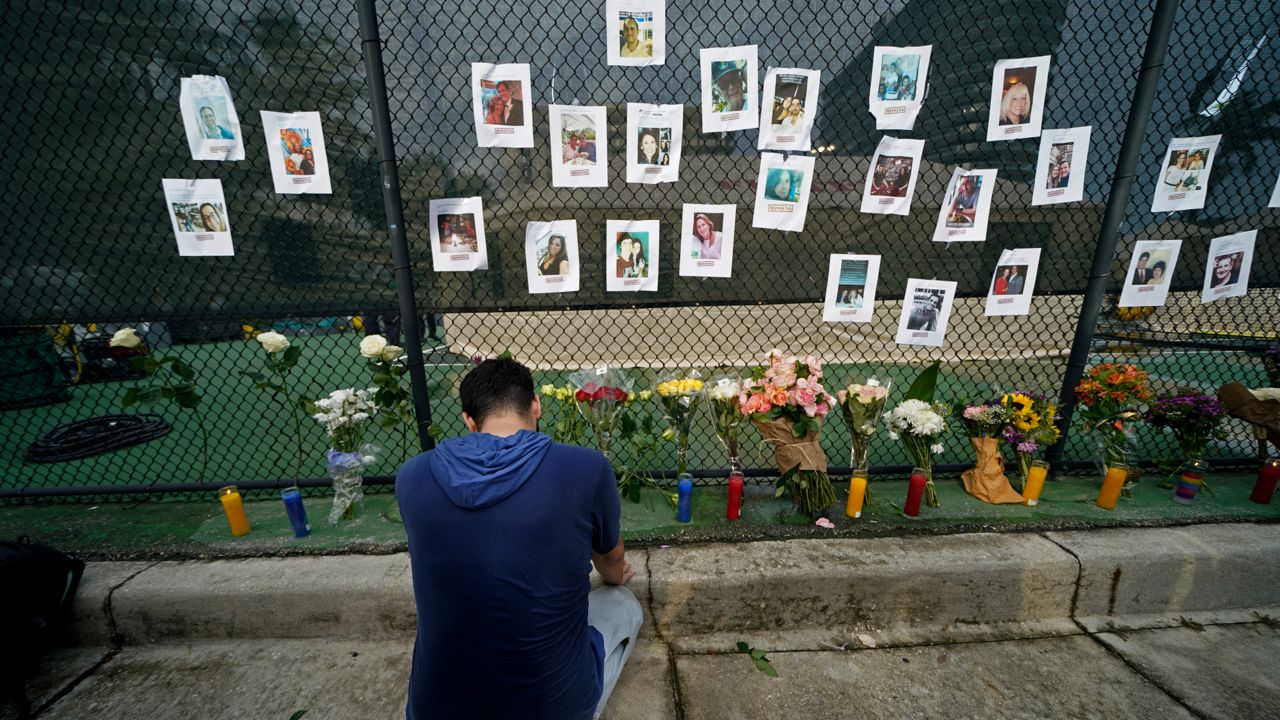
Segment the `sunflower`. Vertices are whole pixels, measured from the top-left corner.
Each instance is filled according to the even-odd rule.
[[[1012,412],[1019,413],[1026,413],[1031,411],[1034,406],[1034,400],[1026,394],[1020,393],[1010,393],[1003,396],[1002,401],[1007,407],[1011,407]]]
[[[1039,414],[1029,411],[1016,413],[1011,416],[1012,424],[1018,429],[1024,432],[1030,431],[1034,429],[1039,425],[1041,418]]]

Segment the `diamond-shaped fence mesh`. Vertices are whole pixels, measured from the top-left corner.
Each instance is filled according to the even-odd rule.
[[[604,2],[378,2],[378,20],[418,318],[400,318],[370,100],[355,4],[324,0],[124,0],[102,3],[14,0],[0,10],[4,22],[5,236],[0,276],[0,493],[7,496],[156,490],[190,493],[189,483],[278,482],[324,478],[326,439],[318,423],[304,421],[300,445],[291,411],[240,373],[262,368],[254,332],[275,328],[303,350],[292,390],[314,397],[370,382],[356,345],[366,332],[396,336],[411,321],[421,328],[431,416],[447,436],[462,433],[456,387],[474,357],[510,352],[533,368],[539,384],[562,384],[572,370],[608,362],[646,388],[667,369],[750,368],[771,348],[822,355],[831,388],[875,374],[903,387],[932,360],[942,360],[941,400],[986,399],[1013,388],[1059,396],[1090,276],[1153,17],[1153,4],[1036,0],[1032,2],[668,2],[665,64],[642,68],[606,64]],[[1118,237],[1112,271],[1088,362],[1135,361],[1150,371],[1158,389],[1269,384],[1260,350],[1276,338],[1278,210],[1266,208],[1280,165],[1280,18],[1273,2],[1186,2],[1178,11]],[[751,227],[760,162],[756,130],[702,133],[698,49],[758,44],[760,66],[821,70],[808,218],[801,233]],[[140,328],[157,354],[177,355],[196,371],[203,429],[193,413],[166,404],[154,409],[174,430],[139,444],[68,462],[36,463],[24,458],[37,436],[69,423],[116,413],[131,379],[128,360],[102,340],[125,325]],[[1031,206],[1039,140],[986,141],[993,64],[1000,59],[1051,55],[1043,127],[1092,126],[1082,202]],[[933,45],[926,99],[914,129],[887,134],[926,142],[909,215],[860,213],[863,186],[881,136],[866,106],[875,46]],[[259,110],[320,112],[334,189],[332,195],[280,195],[272,189]],[[477,148],[470,86],[472,61],[530,64],[533,149]],[[226,76],[246,138],[244,162],[193,162],[186,146],[178,102],[180,78],[197,74]],[[234,257],[179,257],[165,208],[162,178],[219,178],[236,243]],[[609,184],[603,188],[553,188],[547,104],[605,106]],[[652,185],[625,183],[628,101],[684,105],[683,147],[678,182]],[[473,195],[482,198],[489,269],[472,272],[432,271],[428,201]],[[732,278],[680,276],[677,256],[684,203],[737,205]],[[1222,134],[1203,211],[1151,212],[1169,139]],[[526,277],[526,223],[577,220],[582,288],[575,293],[531,295]],[[606,220],[659,220],[657,292],[606,292]],[[954,167],[998,170],[985,242],[933,242],[934,226]],[[882,262],[872,322],[824,323],[821,303],[832,253],[879,254]],[[907,278],[955,280],[958,294],[942,348],[895,344]],[[1166,305],[1148,311],[1116,307],[1135,241],[1182,240]],[[1258,230],[1248,295],[1204,304],[1200,292],[1211,238]],[[983,310],[1000,252],[1014,247],[1042,249],[1030,315],[988,318]],[[727,462],[705,413],[698,416],[690,463],[703,482],[720,482]],[[370,429],[381,458],[367,474],[385,480],[417,447],[401,430]],[[1257,453],[1249,428],[1234,422],[1209,456],[1243,460]],[[674,443],[658,443],[656,452],[619,458],[668,476],[675,463]],[[832,465],[848,464],[848,434],[833,417],[821,440]],[[872,469],[895,470],[908,459],[882,432],[871,446]],[[742,453],[747,468],[770,473],[773,453],[749,428]],[[1172,437],[1144,430],[1137,450],[1144,459],[1171,454]],[[956,466],[972,459],[967,443],[955,436],[938,463]],[[1065,445],[1066,461],[1088,461],[1092,447],[1076,432]],[[637,409],[659,419],[657,404]]]

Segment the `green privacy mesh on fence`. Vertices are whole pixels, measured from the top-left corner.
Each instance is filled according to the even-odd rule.
[[[874,374],[905,384],[927,361],[943,360],[942,398],[985,398],[1012,388],[1059,394],[1152,20],[1151,6],[1079,2],[922,2],[667,3],[666,63],[645,69],[606,64],[604,3],[381,2],[378,8],[387,82],[433,416],[448,436],[462,432],[455,389],[471,358],[509,351],[535,369],[540,383],[561,383],[569,369],[606,362],[628,368],[642,385],[665,369],[755,366],[769,347],[822,354],[833,386]],[[26,462],[23,453],[39,434],[66,423],[117,412],[128,370],[86,328],[144,327],[153,346],[182,357],[198,374],[212,451],[206,481],[285,480],[293,475],[292,424],[239,373],[257,368],[262,352],[242,328],[276,328],[303,349],[296,387],[313,395],[369,383],[356,347],[364,328],[393,333],[410,319],[399,317],[356,13],[349,3],[297,0],[74,3],[19,0],[0,9],[6,29],[0,119],[8,133],[4,260],[0,270],[0,326],[41,329],[50,340],[40,354],[60,357],[68,401],[0,413],[0,491],[193,483],[199,462],[198,431],[188,414],[162,409],[175,431],[146,444],[56,465]],[[1266,384],[1258,351],[1276,335],[1277,210],[1265,208],[1277,174],[1277,10],[1271,2],[1182,2],[1147,128],[1093,348],[1097,360],[1134,361],[1151,370],[1157,388]],[[803,233],[751,228],[759,161],[755,130],[703,134],[699,114],[698,49],[757,44],[761,66],[822,70],[814,145],[815,177]],[[864,215],[858,208],[872,153],[883,135],[866,109],[874,46],[934,45],[927,94],[914,130],[887,134],[926,140],[909,215]],[[1032,207],[1038,139],[986,142],[986,119],[995,60],[1051,55],[1043,127],[1093,126],[1082,202]],[[532,72],[533,149],[477,148],[472,120],[470,62],[528,62]],[[273,193],[258,110],[321,112],[334,194],[289,196]],[[608,187],[572,189],[551,186],[548,104],[605,105],[611,162]],[[242,162],[191,161],[178,108],[179,79],[196,73],[227,77],[247,140]],[[162,178],[220,178],[237,247],[235,257],[178,257],[161,190]],[[624,183],[626,102],[684,104],[683,159],[676,184]],[[673,253],[684,203],[736,204],[737,230],[731,278],[681,277]],[[470,273],[432,272],[428,201],[470,195],[483,198],[489,269]],[[1205,210],[1152,214],[1151,203],[1169,138],[1222,134]],[[578,294],[531,295],[525,278],[524,229],[527,222],[576,219],[583,281]],[[605,292],[605,221],[658,219],[663,252],[656,293]],[[999,169],[986,242],[936,244],[930,240],[953,167]],[[866,324],[823,323],[821,303],[830,253],[880,254],[883,259],[874,318]],[[893,341],[907,277],[956,281],[958,297],[942,348],[899,346]],[[1168,238],[1183,241],[1167,304],[1148,313],[1114,307],[1135,241]],[[1199,292],[1210,239],[1246,229],[1259,231],[1248,296],[1201,305]],[[1030,316],[986,317],[984,301],[1000,251],[1025,246],[1043,251]],[[325,440],[319,425],[304,426],[304,477],[323,477]],[[400,433],[378,431],[382,458],[369,474],[388,476],[409,452]],[[710,471],[726,463],[701,416],[691,464]],[[1232,424],[1230,439],[1210,448],[1213,458],[1244,458],[1256,451],[1245,427]],[[834,464],[847,459],[847,435],[831,422],[822,443]],[[904,464],[900,449],[881,435],[871,449],[873,466]],[[768,469],[772,453],[748,430],[747,466]],[[1147,432],[1138,439],[1147,458],[1170,453],[1172,438]],[[957,436],[939,462],[965,463],[970,451]],[[1089,444],[1073,434],[1065,458],[1088,460]],[[675,465],[669,443],[647,462],[655,471]]]

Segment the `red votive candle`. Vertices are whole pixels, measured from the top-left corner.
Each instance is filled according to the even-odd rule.
[[[1258,477],[1254,488],[1250,496],[1251,501],[1261,504],[1270,504],[1280,478],[1280,459],[1272,458],[1263,463],[1259,470]]]
[[[742,499],[744,488],[744,482],[742,473],[734,472],[729,476],[729,486],[726,516],[728,520],[738,520],[740,517]]]
[[[920,468],[913,468],[910,478],[908,492],[904,508],[904,513],[909,516],[918,516],[921,502],[925,489],[927,480],[925,471]]]

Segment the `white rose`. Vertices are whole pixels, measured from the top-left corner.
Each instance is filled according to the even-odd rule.
[[[259,334],[256,338],[266,352],[273,354],[284,350],[290,347],[290,342],[286,337],[279,333],[273,331],[270,331]]]
[[[134,348],[141,345],[143,341],[134,328],[124,328],[115,332],[109,342],[109,346],[116,347]]]
[[[386,339],[382,336],[377,334],[366,336],[360,343],[360,351],[363,356],[367,358],[379,358],[381,354],[388,344]]]
[[[394,361],[403,355],[405,351],[401,347],[389,344],[387,344],[380,353],[381,359],[388,361]]]

